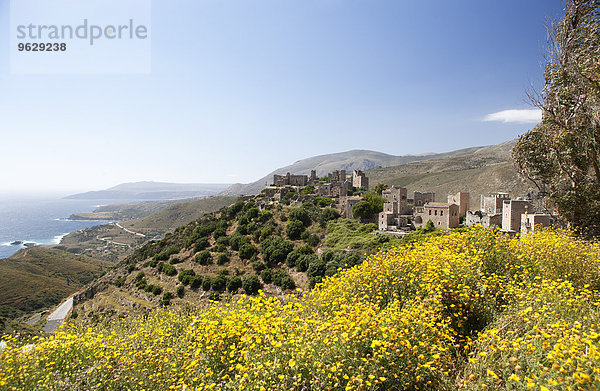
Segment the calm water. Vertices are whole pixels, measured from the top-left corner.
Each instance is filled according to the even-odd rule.
[[[25,195],[21,196],[9,195],[2,195],[0,199],[0,258],[7,258],[24,247],[17,245],[9,245],[13,241],[31,242],[39,244],[57,244],[64,235],[84,228],[107,223],[100,221],[71,221],[67,219],[73,213],[93,211],[98,205],[120,203],[126,202],[126,200],[77,200],[63,199],[58,195]]]

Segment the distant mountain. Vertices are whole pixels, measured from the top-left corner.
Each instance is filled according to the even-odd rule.
[[[487,148],[493,148],[491,147],[473,147],[445,153],[429,153],[417,155],[411,155],[397,156],[369,150],[354,150],[346,152],[322,155],[300,160],[290,165],[278,169],[252,183],[246,184],[235,184],[225,190],[222,194],[223,195],[257,194],[267,185],[271,185],[274,174],[284,174],[288,172],[295,174],[309,174],[311,170],[315,169],[318,176],[323,176],[335,170],[339,170],[343,169],[349,171],[356,169],[365,171],[381,167],[387,167],[396,166],[408,163],[435,159],[448,158],[457,156],[470,155]]]
[[[145,182],[125,183],[105,190],[93,191],[67,196],[68,199],[89,199],[122,200],[127,199],[134,200],[161,200],[203,197],[215,195],[228,188],[230,184],[187,184],[173,183],[151,182]]]
[[[413,191],[432,191],[436,193],[436,201],[445,202],[448,194],[453,194],[459,191],[467,191],[471,193],[470,205],[472,209],[479,209],[480,195],[498,191],[507,192],[513,197],[525,195],[536,190],[533,185],[520,177],[510,158],[511,150],[516,143],[516,139],[507,142],[477,149],[471,153],[442,157],[436,156],[425,161],[413,162],[396,166],[370,170],[366,172],[371,184],[382,183],[399,186],[406,187],[410,197]]]

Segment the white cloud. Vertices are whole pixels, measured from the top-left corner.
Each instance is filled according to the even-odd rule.
[[[484,121],[499,121],[507,123],[537,123],[541,122],[542,112],[540,109],[514,109],[512,110],[505,110],[489,114],[485,116]]]

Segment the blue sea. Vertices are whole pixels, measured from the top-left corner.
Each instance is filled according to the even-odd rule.
[[[60,198],[65,195],[50,195],[27,194],[23,195],[0,195],[0,258],[7,258],[24,247],[20,245],[11,245],[12,242],[19,241],[27,243],[46,244],[58,244],[64,235],[84,228],[107,223],[107,221],[74,221],[68,219],[71,214],[76,213],[91,212],[100,205],[129,202],[125,200],[77,200]]]

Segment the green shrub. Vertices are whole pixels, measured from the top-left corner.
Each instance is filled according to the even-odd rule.
[[[161,287],[157,285],[152,285],[152,289],[151,292],[156,296],[160,295],[162,292],[163,291]]]
[[[327,263],[322,259],[321,259],[315,258],[317,259],[311,259],[308,269],[306,273],[308,277],[314,277],[318,276],[321,277],[325,276],[325,272],[327,267]]]
[[[311,234],[306,240],[307,244],[313,247],[316,247],[320,242],[320,240],[318,236],[314,234]]]
[[[346,255],[344,259],[344,262],[347,267],[352,267],[361,264],[365,257],[364,255],[355,252],[351,252]]]
[[[181,271],[178,276],[178,280],[184,284],[184,285],[188,285],[190,281],[190,278],[195,276],[196,275],[193,269],[188,269]]]
[[[316,255],[313,254],[309,255],[304,255],[299,258],[296,262],[296,270],[300,272],[306,272],[308,269],[311,263],[318,261],[319,258]]]
[[[189,284],[191,289],[196,289],[203,285],[204,281],[203,277],[199,275],[195,276],[190,276],[189,279]],[[209,283],[209,290],[210,288],[210,281]]]
[[[217,275],[211,282],[211,288],[212,290],[221,292],[225,290],[226,289],[227,281],[226,277],[222,275]]]
[[[249,225],[245,224],[240,223],[237,228],[235,232],[235,234],[242,236],[244,236],[248,234],[249,233],[248,226]]]
[[[326,197],[316,197],[315,202],[316,206],[321,207],[326,207],[335,204],[335,202],[333,199]]]
[[[286,265],[291,268],[291,267],[295,267],[297,261],[303,254],[296,250],[294,250],[287,255],[286,260]]]
[[[310,233],[306,230],[304,230],[300,236],[300,239],[304,241],[307,241],[309,239],[310,235]]]
[[[242,287],[242,281],[240,277],[238,276],[234,276],[230,278],[229,277],[227,284],[227,289],[228,291],[233,293],[237,293],[238,289]]]
[[[229,237],[227,236],[222,236],[217,239],[216,238],[216,243],[219,245],[229,246]]]
[[[146,280],[142,278],[142,279],[137,282],[136,284],[136,288],[140,290],[146,290],[147,285],[148,285]]]
[[[337,274],[339,268],[342,266],[337,260],[333,260],[326,264],[325,272],[324,276],[332,276],[336,274]]]
[[[283,279],[288,275],[286,271],[282,269],[277,269],[272,271],[272,283],[278,286],[281,286]]]
[[[295,289],[295,283],[289,274],[285,270],[281,269],[276,269],[278,270],[273,271],[272,276],[273,283],[278,286],[285,290],[288,289]]]
[[[122,276],[124,277],[119,277],[114,283],[114,285],[118,287],[122,287],[124,284],[126,280],[126,277]]]
[[[253,268],[255,272],[259,273],[266,268],[266,265],[262,262],[258,260],[257,260],[252,263],[252,268]]]
[[[275,266],[278,262],[285,262],[287,257],[289,253],[293,251],[294,245],[290,242],[283,239],[277,236],[274,236],[264,240],[261,244],[261,251],[262,257],[264,261],[267,266],[271,267]]]
[[[197,263],[201,265],[208,265],[212,263],[212,257],[210,252],[206,250],[204,250],[197,253],[194,258]]]
[[[185,286],[183,285],[179,285],[176,292],[178,297],[181,298],[183,298],[185,295]]]
[[[203,278],[202,284],[202,288],[204,291],[208,291],[211,289],[212,283],[212,279],[209,277],[207,276]]]
[[[304,227],[303,223],[298,220],[290,220],[287,225],[286,229],[286,233],[288,237],[292,240],[298,240],[300,239],[302,234],[305,230],[305,225]]]
[[[153,257],[153,260],[158,262],[159,261],[164,261],[168,259],[169,257],[170,256],[165,253],[159,253]]]
[[[262,287],[262,285],[257,275],[245,275],[242,279],[242,287],[247,294],[250,295],[256,295],[258,292]]]
[[[159,254],[155,255],[153,259],[157,261],[165,261],[169,259],[171,255],[173,255],[179,253],[179,248],[175,246],[169,246],[161,252]]]
[[[226,232],[226,228],[218,228],[213,231],[213,238],[216,240],[220,239],[218,238],[226,237],[227,233]]]
[[[177,257],[176,257],[169,259],[169,263],[172,265],[178,264],[184,261]]]
[[[314,250],[308,245],[306,244],[296,248],[296,252],[297,251],[302,254],[308,254],[306,255],[314,254]]]
[[[254,246],[250,244],[245,244],[240,247],[239,252],[239,257],[243,260],[247,260],[251,258],[258,253],[258,249]]]
[[[275,227],[271,225],[268,226],[263,228],[262,228],[260,232],[260,240],[264,240],[272,236],[275,231]]]
[[[217,265],[223,265],[229,262],[229,258],[226,253],[222,253],[218,255],[217,260]]]
[[[197,240],[194,245],[194,251],[197,252],[201,251],[209,247],[211,245],[210,244],[207,238],[204,237]]]
[[[240,248],[245,244],[249,244],[249,241],[247,237],[238,233],[234,233],[233,235],[229,237],[229,244],[234,251],[239,251]]]
[[[270,211],[260,211],[259,214],[258,218],[259,222],[264,223],[265,223],[270,220],[273,216],[273,213]]]
[[[272,281],[273,273],[272,269],[268,268],[268,269],[263,270],[260,276],[262,280],[265,284],[270,284]]]
[[[164,264],[162,268],[162,272],[168,276],[173,276],[177,274],[177,270],[176,270],[175,266],[168,264]]]
[[[227,246],[219,244],[218,244],[214,246],[213,247],[211,250],[212,252],[219,253],[225,252],[227,250]]]
[[[306,227],[310,226],[312,222],[311,218],[307,211],[303,208],[297,208],[292,210],[289,214],[289,220],[291,221],[295,220],[299,221]]]
[[[162,299],[159,302],[159,306],[164,307],[166,307],[170,305],[171,304],[170,300],[166,300]]]
[[[287,275],[287,276],[281,279],[280,283],[280,287],[284,290],[290,290],[295,289],[296,286],[294,280],[290,277],[292,276]]]
[[[135,278],[137,282],[138,281],[139,281],[145,277],[145,273],[143,272],[139,272],[136,276]]]

